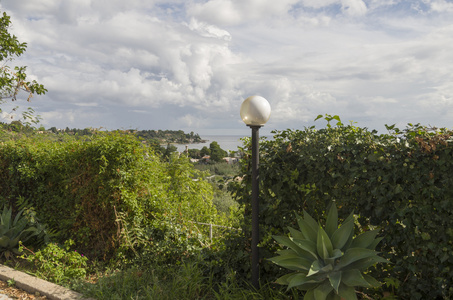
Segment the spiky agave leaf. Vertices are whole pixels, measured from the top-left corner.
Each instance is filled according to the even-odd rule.
[[[326,223],[326,233],[327,233],[330,238],[333,234],[338,228],[338,214],[335,203],[332,203],[327,216]]]
[[[332,241],[333,247],[337,249],[342,249],[347,243],[351,236],[351,232],[352,234],[354,230],[354,225],[353,220],[349,220],[349,221],[345,223],[336,230],[333,233],[331,237]]]
[[[356,248],[354,247],[361,248],[366,248],[370,249],[369,247],[371,246],[376,239],[377,233],[378,235],[378,230],[372,230],[364,232],[363,233],[354,238],[354,239],[351,244],[351,248]],[[371,248],[374,250],[375,247]]]
[[[297,271],[301,271],[301,272],[305,271],[308,273],[313,262],[313,261],[310,260],[303,257],[302,257],[295,252],[291,253],[285,254],[275,257],[269,259],[269,260],[282,267],[292,270]]]
[[[296,216],[297,220],[300,230],[305,238],[315,243],[316,243],[317,237],[317,226],[316,228],[312,228],[307,221],[303,219],[299,216]]]
[[[332,257],[333,251],[334,248],[330,239],[326,232],[323,230],[321,226],[319,226],[318,231],[316,247],[317,246],[318,255],[324,260],[330,257]]]

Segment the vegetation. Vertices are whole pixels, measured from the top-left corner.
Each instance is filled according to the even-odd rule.
[[[387,135],[351,125],[344,125],[338,116],[325,115],[326,128],[318,130],[314,127],[297,130],[275,131],[274,139],[261,142],[260,177],[261,289],[257,291],[249,287],[250,211],[251,176],[250,153],[246,146],[238,171],[220,163],[226,154],[215,141],[199,151],[189,151],[190,156],[211,155],[210,174],[200,165],[195,168],[186,155],[177,156],[171,143],[202,142],[197,134],[178,131],[123,131],[105,132],[89,129],[78,130],[34,129],[31,125],[39,120],[31,108],[22,113],[22,120],[0,124],[0,206],[6,207],[1,214],[0,250],[6,263],[20,248],[23,252],[20,264],[38,276],[69,286],[97,299],[195,299],[239,299],[323,299],[354,298],[358,292],[366,298],[398,297],[402,299],[449,299],[453,297],[453,180],[449,172],[453,166],[453,131],[410,124],[404,131],[389,125]],[[25,52],[26,46],[9,33],[10,19],[4,12],[0,18],[0,105],[17,100],[20,91],[27,92],[29,101],[33,94],[44,94],[47,90],[35,81],[27,81],[26,67],[9,68],[8,63]],[[321,219],[330,203],[336,203],[341,210],[331,209],[324,231],[314,220]],[[211,239],[208,224],[224,226]],[[376,256],[375,246],[391,264],[373,264],[384,260]],[[363,290],[378,285],[372,278],[387,284],[379,288]],[[286,274],[285,268],[296,270],[297,274]],[[274,281],[289,286],[286,292]],[[337,218],[344,224],[336,227]],[[280,245],[290,247],[281,252]],[[285,233],[290,226],[290,236]]]
[[[145,259],[146,255],[152,256],[146,259],[174,259],[175,251],[183,256],[185,252],[195,250],[206,242],[204,238],[194,233],[206,231],[190,222],[223,223],[222,217],[218,216],[212,202],[212,186],[202,178],[206,176],[194,169],[186,157],[173,157],[169,162],[163,162],[148,148],[131,135],[116,133],[101,133],[86,141],[71,139],[58,143],[41,139],[40,135],[15,141],[3,142],[0,153],[0,163],[3,170],[9,170],[0,174],[0,201],[4,204],[34,209],[39,219],[45,219],[48,226],[55,231],[57,241],[63,242],[68,239],[74,240],[81,251],[88,255],[106,260],[119,256],[131,259]],[[180,242],[175,249],[172,241],[176,239]]]
[[[185,132],[181,130],[175,131],[177,130],[142,130],[135,132],[137,136],[146,140],[159,140],[161,144],[168,143],[176,143],[180,144],[193,143],[201,143],[205,142],[199,135],[193,132],[187,133],[183,133]]]
[[[293,227],[297,223],[293,213],[301,214],[305,210],[316,219],[320,219],[329,203],[335,201],[340,208],[339,215],[340,220],[347,218],[347,212],[354,211],[358,227],[356,234],[379,227],[384,238],[377,248],[391,263],[378,265],[369,271],[377,280],[389,284],[376,291],[374,297],[392,292],[403,299],[450,299],[453,295],[453,251],[453,219],[449,217],[453,211],[453,180],[449,173],[453,160],[452,141],[453,132],[446,129],[431,128],[410,124],[404,131],[388,125],[389,133],[384,134],[351,125],[343,125],[337,116],[326,116],[327,127],[319,130],[313,127],[302,130],[275,131],[273,140],[263,141],[260,146],[260,177],[261,181],[260,198],[260,229],[261,239],[260,248],[262,252],[261,277],[262,282],[271,282],[283,274],[282,269],[266,259],[273,257],[278,248],[271,236],[284,234],[288,226]],[[250,213],[250,176],[245,176],[243,182],[231,186],[238,202],[243,207],[246,214]],[[231,253],[248,249],[250,241],[247,235],[228,245]],[[231,263],[241,276],[248,277],[247,257],[245,256]],[[241,163],[242,173],[251,174],[247,154]],[[250,218],[244,218],[243,232],[250,232]],[[335,122],[336,126],[329,124]]]
[[[368,268],[380,262],[389,262],[378,256],[375,248],[382,238],[375,239],[378,230],[366,231],[354,238],[354,217],[351,213],[339,228],[338,223],[338,215],[335,203],[333,203],[326,220],[325,230],[308,214],[304,211],[304,218],[296,216],[300,231],[289,226],[290,236],[274,236],[274,240],[288,248],[278,252],[279,256],[269,259],[281,267],[296,271],[278,278],[277,283],[288,285],[288,289],[294,287],[307,291],[303,300],[346,299],[357,299],[355,287],[360,286],[369,288],[381,286],[371,275],[362,273]]]
[[[74,243],[72,240],[64,241],[64,246],[60,246],[55,243],[49,243],[41,250],[35,252],[21,245],[20,252],[23,253],[20,258],[24,258],[29,264],[27,268],[29,272],[38,277],[62,285],[66,285],[75,279],[85,278],[87,274],[87,257],[73,250],[70,250]]]
[[[16,36],[12,35],[8,31],[11,25],[10,15],[9,17],[4,11],[0,18],[0,101],[0,105],[5,103],[7,99],[11,99],[12,101],[16,101],[20,91],[25,91],[28,95],[27,101],[30,101],[33,94],[43,95],[47,90],[40,84],[35,81],[27,81],[26,66],[17,66],[12,70],[8,65],[14,58],[22,55],[25,51],[28,44],[19,42]],[[35,116],[33,109],[29,108],[22,113],[22,120],[26,123],[36,123],[39,121],[39,117]],[[18,107],[15,107],[12,111],[16,111]],[[0,106],[0,108],[0,114],[2,111]]]
[[[0,252],[8,258],[15,254],[19,254],[19,245],[20,241],[25,242],[34,236],[39,234],[38,228],[31,226],[29,221],[26,217],[22,216],[23,211],[19,211],[16,216],[12,219],[12,209],[4,207],[4,208],[0,217]]]

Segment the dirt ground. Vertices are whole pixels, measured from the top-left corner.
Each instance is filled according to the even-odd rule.
[[[35,295],[19,289],[13,285],[9,286],[8,283],[0,280],[0,294],[5,294],[9,296],[9,297],[13,299],[26,300],[42,300],[49,299],[45,296],[39,295]]]

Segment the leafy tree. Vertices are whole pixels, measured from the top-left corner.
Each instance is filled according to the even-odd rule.
[[[201,150],[197,149],[188,149],[188,153],[190,158],[193,158],[198,159],[202,157],[201,154]]]
[[[27,101],[30,101],[33,94],[43,95],[47,90],[40,84],[35,81],[27,81],[26,66],[15,66],[14,69],[8,66],[8,63],[25,52],[27,44],[18,40],[16,36],[9,33],[8,30],[11,25],[10,15],[9,17],[4,11],[0,18],[0,100],[0,105],[6,103],[6,99],[10,99],[15,102],[20,91],[24,91],[28,93]],[[28,108],[22,115],[24,121],[29,122],[38,123],[39,118],[35,116],[32,108]],[[17,110],[16,106],[13,111]]]
[[[227,156],[228,156],[227,152],[224,150],[220,148],[219,144],[215,141],[213,141],[210,145],[210,150],[211,160],[218,162],[223,160],[222,159]]]
[[[200,150],[200,153],[201,157],[202,157],[206,155],[210,155],[211,153],[210,149],[205,146]]]

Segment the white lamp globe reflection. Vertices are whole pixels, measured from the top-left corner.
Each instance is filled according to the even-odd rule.
[[[241,106],[240,110],[240,114],[243,121],[246,125],[251,126],[262,126],[269,120],[271,112],[271,108],[269,102],[264,98],[260,96],[251,96],[244,100]]]

